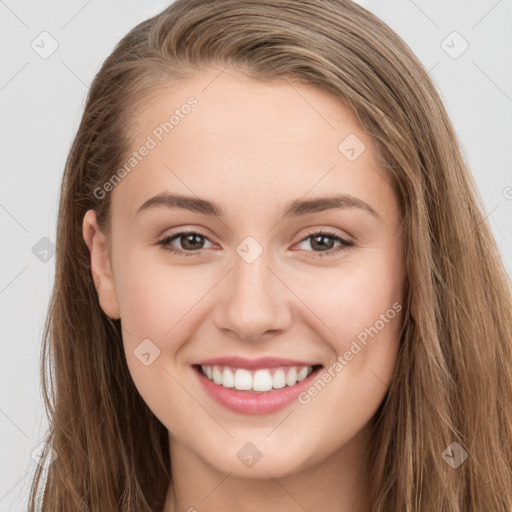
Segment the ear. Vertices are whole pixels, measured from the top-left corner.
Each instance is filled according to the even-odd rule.
[[[101,308],[109,317],[115,319],[120,318],[118,301],[109,257],[107,249],[107,238],[101,231],[97,223],[95,210],[89,210],[85,215],[83,221],[83,236],[89,250],[91,258],[91,269]]]

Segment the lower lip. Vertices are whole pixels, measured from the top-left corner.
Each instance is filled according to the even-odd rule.
[[[306,389],[317,375],[320,368],[314,371],[305,379],[292,386],[261,393],[251,393],[221,386],[214,383],[201,373],[200,369],[194,366],[194,372],[197,374],[202,385],[208,394],[221,405],[230,410],[241,414],[262,415],[269,414],[282,409],[297,399],[298,395]]]

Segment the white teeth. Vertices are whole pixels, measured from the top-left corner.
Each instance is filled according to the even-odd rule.
[[[248,370],[244,369],[237,369],[235,373],[234,382],[236,390],[252,390],[252,378],[251,374]]]
[[[295,367],[292,367],[288,373],[286,377],[286,384],[289,386],[293,386],[297,381],[297,372]]]
[[[272,387],[275,389],[280,389],[286,386],[286,377],[284,372],[281,368],[275,371],[275,372],[272,379]]]
[[[213,379],[214,383],[219,385],[220,384],[222,383],[222,375],[218,367],[214,365],[213,370]]]
[[[229,367],[201,365],[202,373],[216,384],[228,388],[234,388],[238,390],[260,392],[265,392],[274,389],[280,389],[286,386],[293,386],[308,377],[312,372],[312,366],[296,367],[282,367],[275,369],[261,369],[252,372],[246,369],[238,368],[234,372]]]
[[[255,391],[261,391],[259,392],[268,391],[272,388],[272,382],[273,384],[272,377],[268,370],[261,369],[256,371],[253,377],[252,389]]]
[[[299,382],[305,379],[308,375],[308,368],[306,367],[302,367],[297,374],[297,381],[299,381]]]
[[[226,387],[227,388],[232,388],[235,386],[234,375],[232,371],[228,368],[225,368],[223,373],[222,376],[222,386]]]

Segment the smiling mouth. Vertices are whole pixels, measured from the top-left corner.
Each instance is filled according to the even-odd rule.
[[[322,368],[321,364],[310,366],[285,366],[252,370],[220,365],[197,365],[192,365],[196,371],[218,386],[239,391],[244,391],[250,394],[258,394],[275,391],[288,387],[294,386]]]

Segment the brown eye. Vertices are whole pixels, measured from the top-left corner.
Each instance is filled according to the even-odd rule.
[[[201,249],[204,242],[204,237],[198,234],[194,233],[190,233],[186,234],[181,234],[176,237],[181,243],[183,249],[188,250],[194,250]]]
[[[334,237],[327,236],[323,235],[317,235],[313,237],[309,237],[311,238],[311,247],[314,249],[322,250],[326,248],[330,249],[334,246],[335,242]]]
[[[165,250],[178,254],[178,255],[191,256],[199,255],[201,250],[205,248],[204,244],[207,238],[199,233],[186,231],[184,232],[180,232],[173,235],[167,236],[158,242]],[[181,247],[177,246],[172,242],[178,242]]]
[[[354,245],[354,243],[342,237],[335,233],[324,231],[319,231],[317,232],[309,233],[300,243],[310,240],[309,244],[316,256],[322,257],[334,255],[339,252],[346,250]],[[334,247],[336,243],[340,244],[336,247]]]

